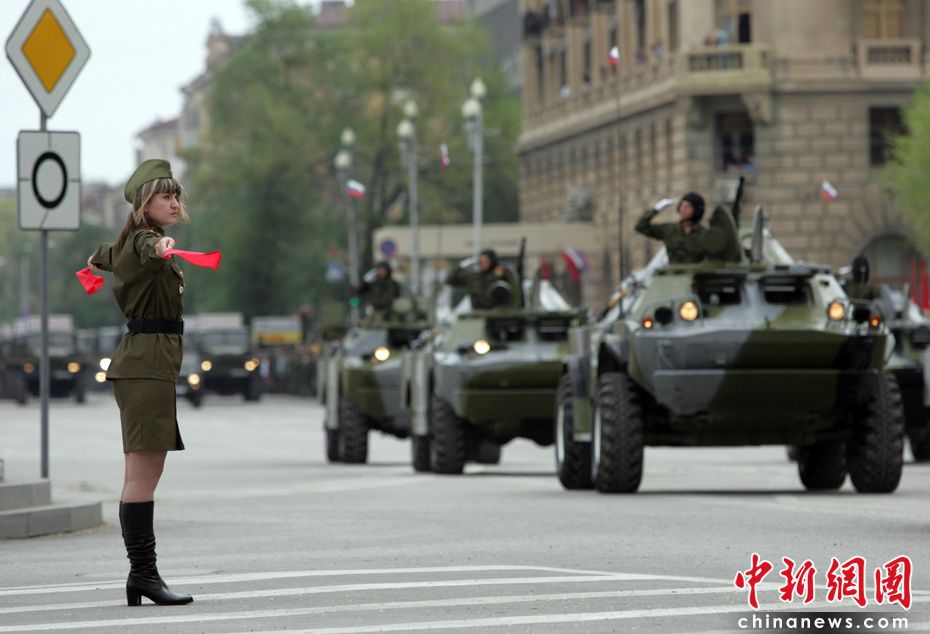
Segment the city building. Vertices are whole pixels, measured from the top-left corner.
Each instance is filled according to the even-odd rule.
[[[590,305],[601,303],[622,270],[641,265],[660,246],[632,231],[638,217],[659,199],[695,190],[704,195],[708,207],[731,204],[739,177],[745,176],[744,218],[762,203],[773,232],[795,258],[841,267],[861,253],[869,256],[876,282],[907,283],[924,262],[906,238],[911,232],[879,178],[881,169],[889,157],[889,136],[903,130],[901,111],[929,72],[930,0],[538,0],[522,0],[524,125],[519,145],[522,222],[593,222],[603,267],[593,267],[586,279],[585,298]],[[831,202],[820,192],[825,181],[839,194]],[[663,215],[668,220],[676,219],[671,209]]]

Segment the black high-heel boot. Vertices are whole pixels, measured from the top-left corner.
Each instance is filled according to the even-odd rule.
[[[183,605],[193,601],[191,595],[173,593],[161,578],[156,567],[155,539],[153,528],[154,501],[148,502],[120,502],[120,519],[124,541],[131,567],[126,586],[127,602],[129,606],[140,606],[143,595],[158,605]]]

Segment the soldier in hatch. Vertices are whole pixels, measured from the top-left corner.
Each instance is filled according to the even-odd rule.
[[[392,277],[392,267],[386,262],[378,262],[376,269],[376,278],[372,281],[364,280],[358,288],[358,294],[367,296],[367,300],[377,315],[386,316],[390,315],[394,300],[401,296],[401,286]]]
[[[459,265],[448,274],[445,281],[449,286],[465,288],[469,294],[473,309],[486,309],[501,307],[501,303],[495,300],[494,288],[503,288],[505,284],[509,286],[510,297],[505,306],[520,307],[521,291],[517,277],[511,269],[499,263],[496,252],[491,249],[486,249],[481,252],[478,262],[478,271],[474,270],[467,264]]]
[[[661,240],[665,243],[670,263],[692,263],[704,260],[707,248],[702,244],[702,239],[707,230],[700,222],[705,212],[705,204],[703,198],[695,192],[689,192],[682,197],[677,206],[679,221],[675,222],[652,224],[653,218],[666,208],[674,204],[674,199],[662,199],[653,208],[646,211],[636,224],[636,231],[649,237]]]

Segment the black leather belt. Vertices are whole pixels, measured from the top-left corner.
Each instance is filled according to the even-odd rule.
[[[182,319],[172,320],[144,319],[136,319],[127,321],[127,328],[130,333],[154,333],[177,334],[183,334],[184,330],[184,323]]]

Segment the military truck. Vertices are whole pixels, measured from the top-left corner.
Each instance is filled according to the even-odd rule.
[[[123,335],[126,331],[125,327],[114,326],[97,327],[91,359],[96,368],[91,368],[94,372],[94,384],[99,390],[108,389],[106,382],[106,374],[114,354],[122,339]]]
[[[496,289],[492,294],[499,308],[472,310],[467,296],[456,308],[452,317],[433,338],[411,354],[408,363],[409,384],[401,387],[412,416],[412,463],[415,471],[431,471],[443,474],[461,474],[467,462],[490,464],[499,463],[502,446],[516,438],[527,438],[544,447],[553,443],[552,416],[563,355],[567,352],[567,335],[572,324],[586,322],[587,311],[571,308],[551,285],[537,277],[532,283],[527,281],[516,289]],[[525,300],[513,305],[511,292],[523,293]]]
[[[784,444],[799,446],[799,476],[806,489],[837,490],[849,474],[856,491],[888,493],[896,489],[902,470],[903,415],[900,392],[893,374],[884,370],[894,342],[882,318],[868,305],[852,303],[828,268],[793,261],[765,227],[762,210],[758,207],[751,227],[738,232],[731,214],[721,208],[714,212],[710,226],[726,238],[717,259],[694,264],[668,264],[663,249],[646,269],[625,282],[625,298],[597,324],[572,330],[570,352],[563,365],[555,423],[557,440],[556,467],[561,484],[568,489],[594,488],[603,493],[634,493],[641,485],[645,446],[726,446]]]
[[[176,396],[187,399],[196,409],[202,406],[205,392],[203,382],[202,360],[197,348],[185,341],[182,353],[182,361],[178,378],[176,382]]]
[[[327,458],[330,462],[363,463],[367,461],[369,431],[378,431],[400,438],[407,438],[410,428],[410,413],[401,407],[401,371],[404,351],[430,326],[425,315],[409,297],[394,300],[393,311],[384,316],[374,315],[349,330],[341,341],[330,346],[320,364],[318,393],[325,408],[324,426]]]
[[[901,391],[906,432],[914,459],[918,462],[930,461],[930,363],[930,321],[909,298],[907,292],[882,284],[879,288],[879,296],[873,304],[882,315],[895,338],[895,348],[886,368],[894,375]]]
[[[203,313],[185,319],[185,338],[190,340],[202,360],[201,364],[203,389],[225,395],[241,394],[246,401],[258,401],[263,393],[260,371],[261,361],[253,349],[249,333],[241,313]]]
[[[11,399],[22,405],[27,403],[29,392],[26,381],[27,375],[24,365],[26,361],[18,355],[20,349],[13,336],[13,329],[12,324],[0,324],[0,398]]]
[[[73,396],[78,403],[84,403],[86,398],[87,380],[87,363],[79,348],[72,316],[67,314],[48,315],[48,324],[49,332],[48,341],[50,396],[57,397]],[[16,319],[12,325],[12,330],[5,356],[21,367],[28,392],[35,396],[39,395],[40,386],[41,326],[38,315]]]

